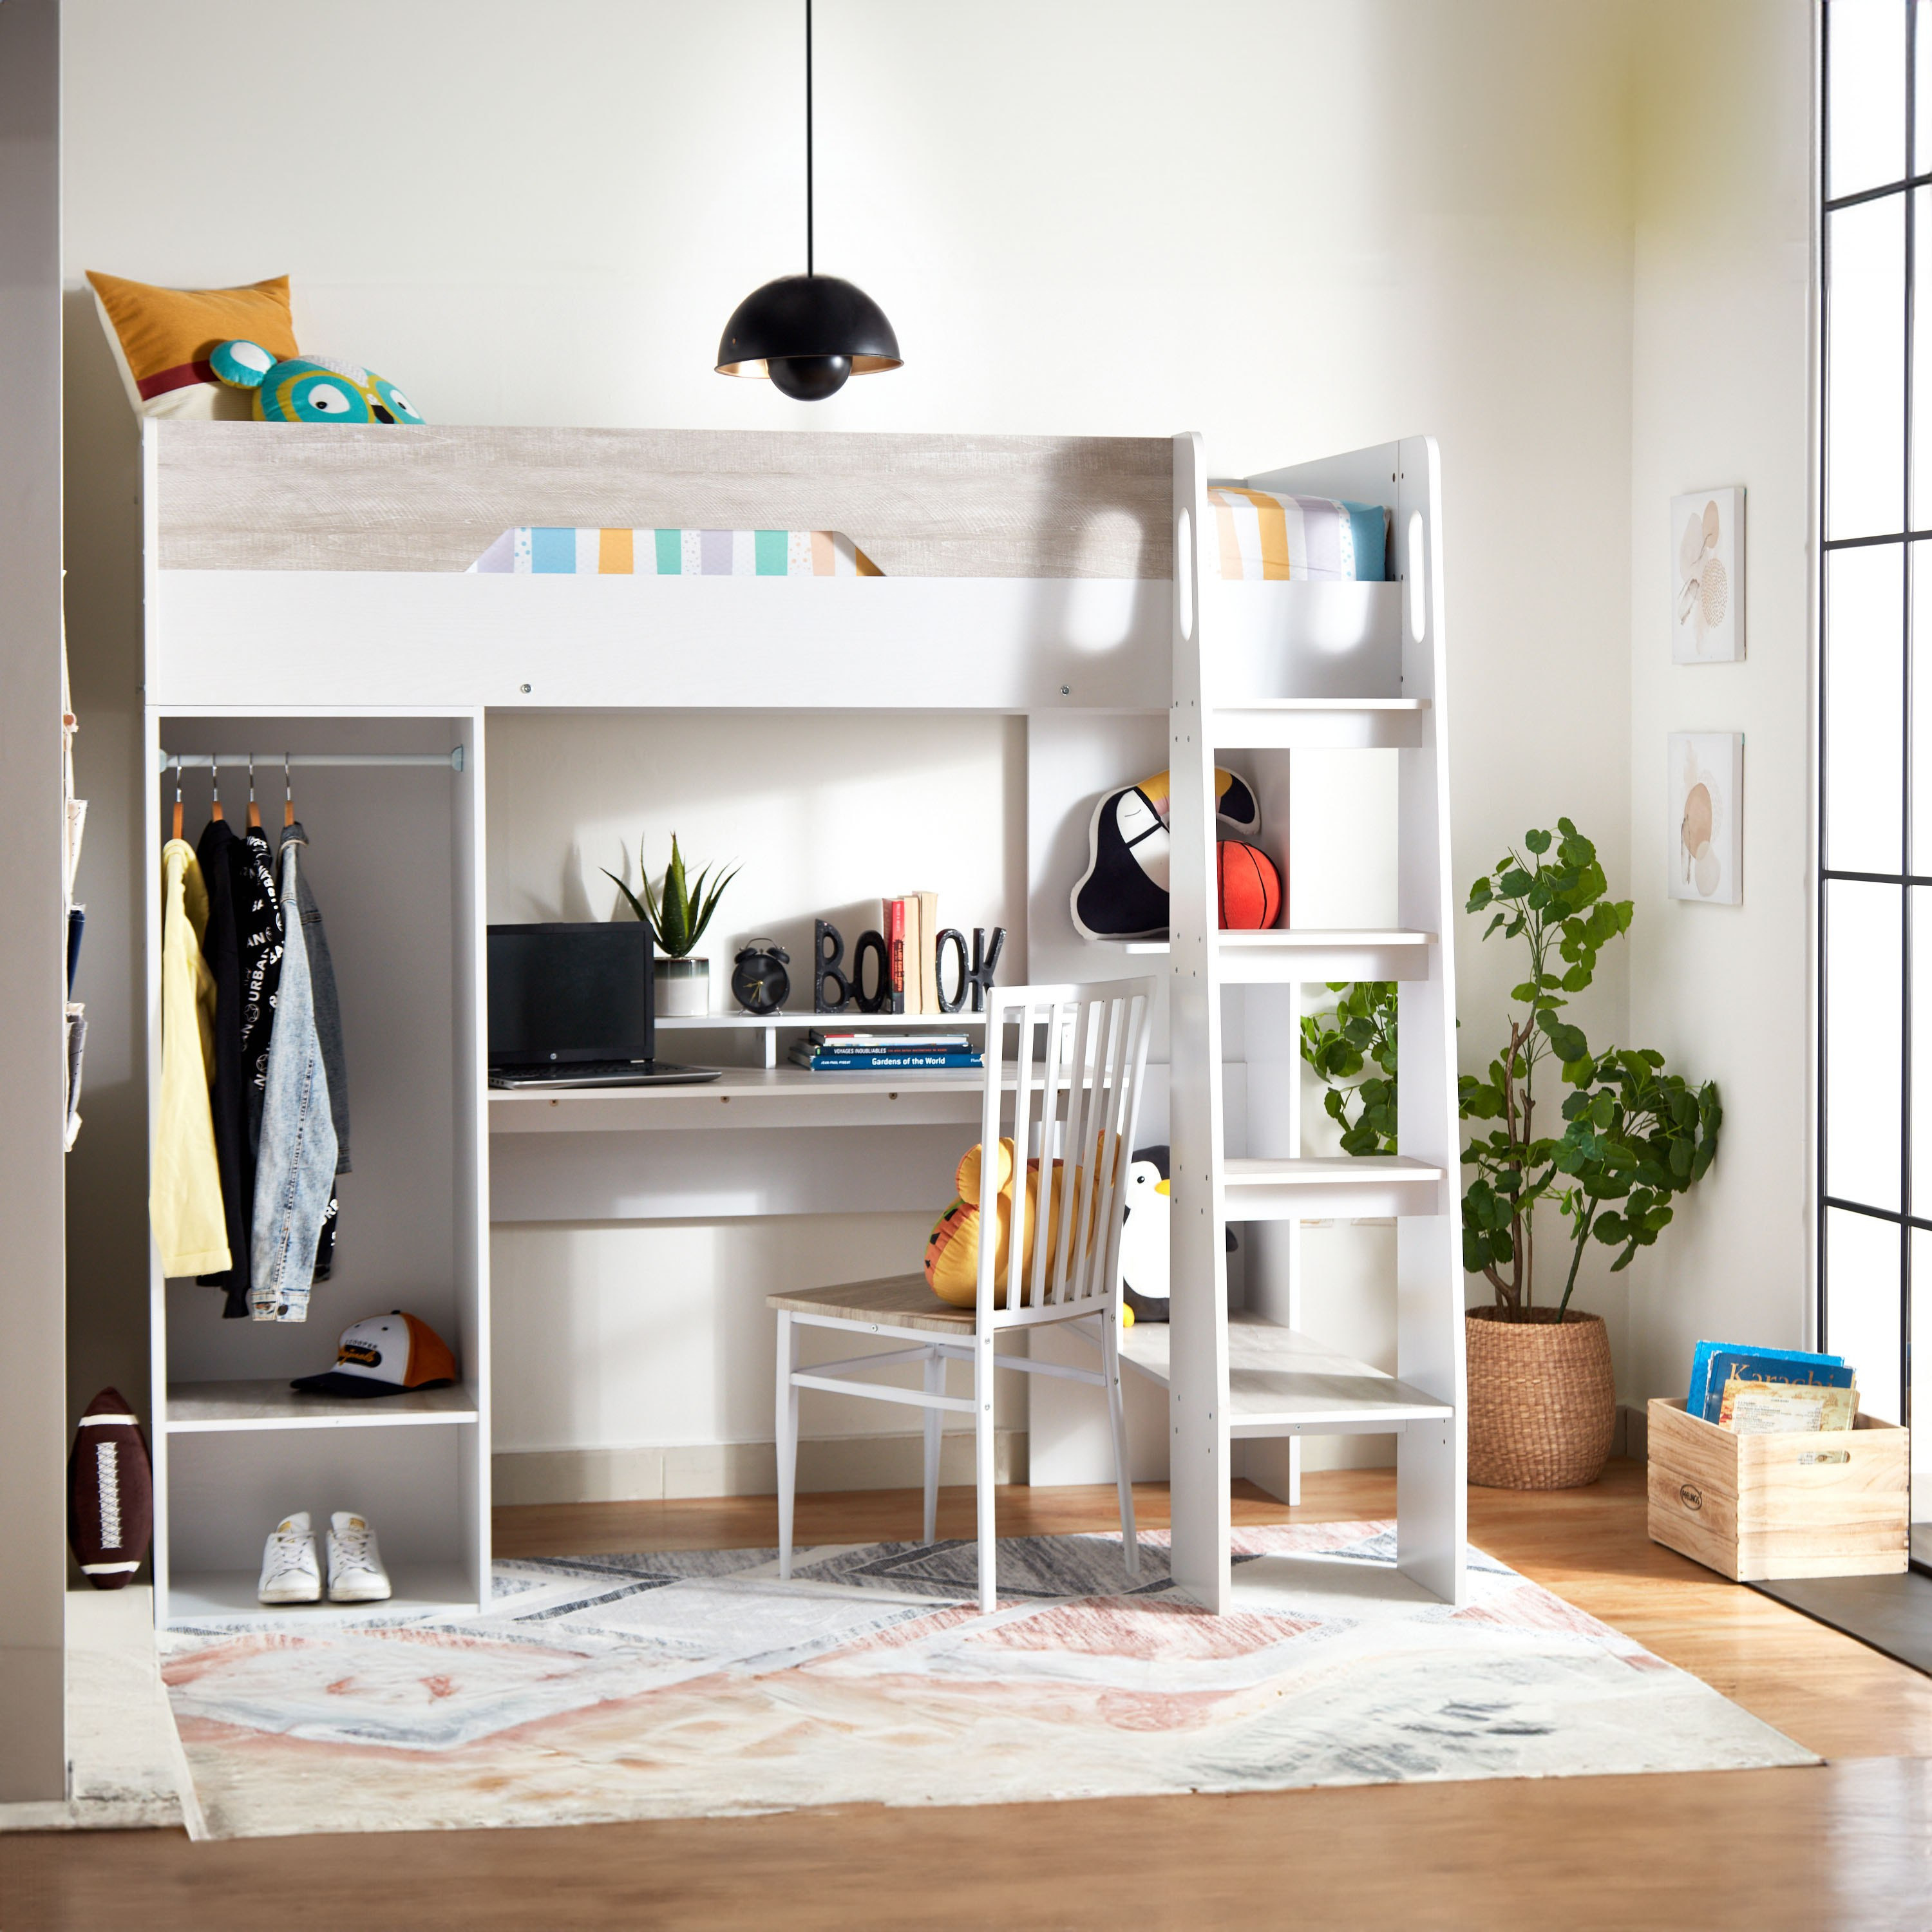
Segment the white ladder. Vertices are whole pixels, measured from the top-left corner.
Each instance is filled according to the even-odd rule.
[[[1252,591],[1297,588],[1221,583],[1201,438],[1174,438],[1170,1128],[1172,1199],[1171,1328],[1129,1330],[1127,1358],[1169,1388],[1173,1575],[1190,1597],[1219,1613],[1236,1605],[1240,1573],[1230,1562],[1232,1444],[1250,1438],[1289,1438],[1288,1496],[1298,1496],[1299,1436],[1393,1432],[1398,1436],[1397,1568],[1415,1585],[1452,1604],[1463,1601],[1466,1529],[1463,1334],[1448,782],[1438,454],[1433,439],[1417,438],[1248,478],[1250,488],[1382,504],[1391,512],[1394,586],[1306,584],[1274,608],[1297,614],[1288,638],[1256,638]],[[1390,932],[1219,933],[1214,776],[1216,752],[1252,753],[1262,797],[1286,800],[1286,757],[1299,748],[1394,747],[1399,752],[1397,928]],[[1301,1158],[1298,988],[1310,982],[1374,978],[1400,981],[1398,1156]],[[1397,1216],[1396,1372],[1393,1377],[1300,1332],[1298,1223],[1315,1217]],[[1222,989],[1246,1000],[1248,1156],[1229,1160],[1222,1092]],[[1288,647],[1353,612],[1366,640],[1396,648],[1334,660],[1386,666],[1370,688],[1338,690],[1317,652]],[[1232,1222],[1247,1228],[1248,1310],[1230,1319],[1225,1229]]]

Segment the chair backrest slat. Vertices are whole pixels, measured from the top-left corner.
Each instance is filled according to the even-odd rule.
[[[1155,982],[1146,978],[1088,984],[997,988],[988,996],[982,1121],[982,1214],[976,1310],[980,1329],[998,1324],[998,1300],[1010,1319],[1060,1307],[1090,1315],[1102,1303],[1118,1307],[1121,1204],[1144,1084]],[[995,1190],[1001,1137],[1010,1138],[1016,1164],[1002,1298],[997,1264],[998,1214]]]
[[[1079,1244],[1078,1232],[1089,1226],[1087,1150],[1092,1136],[1090,1130],[1096,1093],[1090,1075],[1093,1020],[1099,1008],[1093,1001],[1072,1002],[1068,1009],[1073,1037],[1070,1061],[1072,1070],[1066,1128],[1062,1142],[1063,1166],[1054,1235],[1056,1264],[1052,1300],[1058,1304],[1070,1298]]]

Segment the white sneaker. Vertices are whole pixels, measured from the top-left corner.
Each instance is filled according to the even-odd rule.
[[[315,1543],[308,1512],[298,1512],[280,1521],[267,1540],[257,1594],[260,1602],[268,1605],[318,1602],[322,1598],[322,1583]]]
[[[330,1600],[341,1603],[385,1600],[392,1594],[390,1580],[382,1566],[375,1534],[365,1517],[339,1510],[333,1514],[328,1536],[328,1594]]]

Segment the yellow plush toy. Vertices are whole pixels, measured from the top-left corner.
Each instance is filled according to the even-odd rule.
[[[956,1197],[937,1222],[928,1237],[925,1254],[924,1276],[936,1294],[953,1306],[969,1308],[976,1305],[983,1196],[980,1144],[975,1143],[962,1157],[956,1173]],[[994,1306],[1006,1307],[1015,1189],[1016,1149],[1010,1137],[998,1142],[998,1183],[994,1197],[997,1234],[994,1260]],[[1022,1281],[1030,1280],[1040,1192],[1040,1161],[1027,1162],[1019,1268]],[[1048,1192],[1046,1278],[1050,1282],[1056,1262],[1065,1177],[1064,1162],[1054,1160]],[[1076,1170],[1075,1202],[1086,1225],[1086,1238],[1090,1248],[1096,1232],[1097,1202]],[[1096,1160],[1103,1157],[1107,1138],[1101,1136],[1096,1142]]]
[[[976,1303],[982,1200],[981,1144],[976,1142],[962,1157],[956,1173],[956,1196],[932,1228],[926,1247],[924,1270],[928,1283],[941,1298],[956,1306],[972,1307]],[[1004,1308],[1012,1227],[1016,1161],[1015,1143],[1010,1137],[998,1142],[998,1177],[995,1198],[994,1306]],[[1031,1261],[1032,1234],[1038,1215],[1038,1162],[1028,1162],[1021,1267],[1023,1276]]]

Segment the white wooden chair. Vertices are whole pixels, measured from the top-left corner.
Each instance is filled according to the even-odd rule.
[[[1112,1422],[1126,1573],[1138,1572],[1119,1360],[1121,1202],[1144,1081],[1154,980],[1146,980],[998,989],[988,994],[981,1138],[982,1173],[988,1177],[974,1308],[955,1307],[937,1296],[920,1274],[767,1298],[777,1314],[777,1420],[781,1576],[791,1574],[800,1390],[816,1389],[918,1407],[924,1411],[924,1540],[934,1540],[942,1419],[949,1411],[974,1418],[980,1606],[990,1612],[995,1601],[994,1374],[996,1368],[1070,1378],[1104,1388]],[[1067,1322],[1086,1324],[1100,1354],[1096,1370],[995,1354],[1000,1333]],[[911,1346],[800,1369],[800,1328],[824,1328],[874,1336],[902,1331],[920,1338]],[[1003,1285],[995,1281],[996,1223],[990,1198],[1004,1119],[1016,1150],[1013,1221]],[[1028,1157],[1047,1175],[1060,1160],[1057,1182],[1038,1185],[1038,1216],[1047,1238],[1019,1238]],[[916,1362],[924,1365],[921,1389],[854,1378],[856,1373]],[[968,1365],[971,1394],[946,1394],[946,1365]]]

